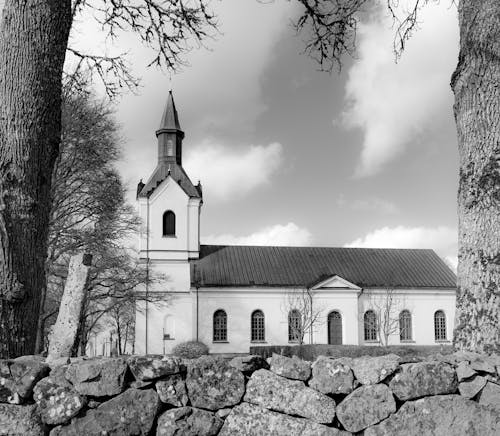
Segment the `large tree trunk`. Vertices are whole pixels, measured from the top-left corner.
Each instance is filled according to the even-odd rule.
[[[500,2],[496,0],[462,0],[459,5],[460,47],[459,61],[451,83],[455,98],[454,110],[458,134],[460,165],[458,204],[459,226],[459,252],[457,309],[454,338],[455,347],[479,352],[500,351],[500,135]]]
[[[58,150],[60,139],[61,85],[62,71],[72,17],[70,0],[5,0],[0,26],[0,357],[13,357],[34,352],[40,303],[40,294],[45,282],[44,271],[52,169]]]

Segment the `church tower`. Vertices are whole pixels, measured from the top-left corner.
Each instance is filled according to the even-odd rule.
[[[140,238],[140,257],[152,261],[186,261],[199,258],[199,245],[200,211],[202,203],[202,192],[201,185],[194,186],[182,166],[182,149],[184,133],[181,129],[177,110],[170,90],[159,128],[156,132],[158,156],[157,166],[146,184],[139,182],[137,192],[137,198],[139,213],[144,223]]]

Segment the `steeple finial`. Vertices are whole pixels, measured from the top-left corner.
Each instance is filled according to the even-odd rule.
[[[181,130],[177,112],[174,101],[171,89],[168,94],[167,103],[161,120],[160,127],[156,134],[162,133],[162,130]]]

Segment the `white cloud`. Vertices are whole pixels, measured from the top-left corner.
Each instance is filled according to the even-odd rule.
[[[216,235],[210,235],[202,238],[203,243],[217,245],[245,245],[300,246],[307,246],[311,244],[312,240],[312,235],[308,229],[299,227],[295,223],[291,222],[285,225],[278,224],[273,226],[266,227],[251,234],[246,236],[235,236],[230,234]]]
[[[457,246],[457,230],[447,226],[429,227],[414,227],[398,226],[396,227],[384,227],[370,232],[363,237],[357,239],[345,245],[347,247],[382,248],[420,248],[433,249],[451,266],[456,270]]]
[[[421,10],[420,27],[410,39],[400,60],[396,65],[392,45],[395,29],[391,27],[392,21],[385,15],[380,14],[368,23],[360,24],[358,39],[358,58],[350,69],[346,86],[346,97],[347,109],[343,116],[344,123],[349,127],[362,128],[364,135],[361,155],[355,175],[361,177],[373,175],[382,170],[385,165],[396,157],[411,143],[418,142],[419,135],[428,130],[439,127],[443,115],[451,112],[452,94],[449,86],[450,76],[457,62],[458,50],[458,28],[456,7],[449,7],[448,2],[442,2],[438,5],[428,4]]]
[[[183,165],[193,182],[200,180],[202,184],[207,197],[220,200],[228,200],[232,194],[245,194],[268,183],[283,161],[283,146],[278,143],[272,143],[268,145],[253,145],[243,148],[235,149],[217,144],[207,140],[198,146],[191,148],[186,156]]]

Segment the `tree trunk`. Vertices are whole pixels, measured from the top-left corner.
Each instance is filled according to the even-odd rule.
[[[0,357],[13,357],[34,352],[38,317],[40,308],[40,293],[45,283],[44,270],[50,201],[51,175],[60,140],[61,108],[61,85],[62,71],[72,18],[70,0],[5,0],[0,27]]]
[[[63,294],[57,319],[49,339],[49,349],[46,361],[51,362],[57,361],[62,358],[66,358],[71,356],[81,323],[82,308],[85,296],[85,288],[90,263],[84,254],[80,253],[71,257],[68,271],[68,275]]]
[[[458,203],[459,229],[459,251],[457,308],[455,324],[454,341],[455,348],[483,352],[500,352],[500,134],[500,2],[496,0],[462,0],[459,4],[460,50],[458,65],[452,77],[451,84],[455,97],[454,113],[457,127],[460,164]]]

